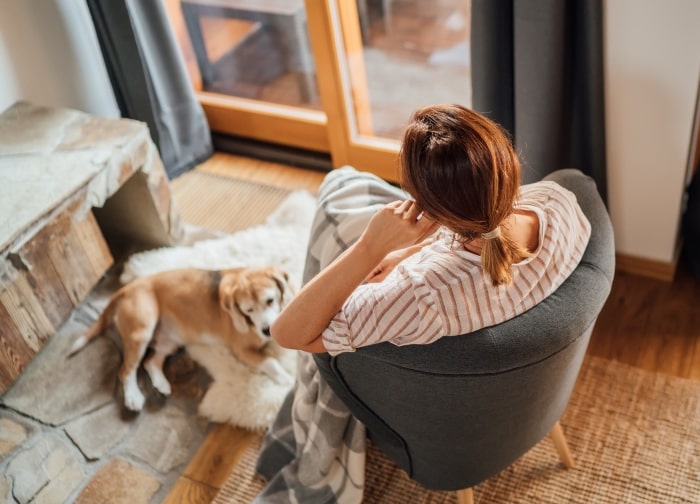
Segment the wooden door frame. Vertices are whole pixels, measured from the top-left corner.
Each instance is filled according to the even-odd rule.
[[[229,96],[222,96],[216,93],[197,91],[196,95],[205,112],[211,130],[216,132],[325,153],[330,152],[326,114],[320,111]]]
[[[366,84],[362,42],[356,3],[342,0],[306,0],[307,21],[316,68],[319,93],[327,117],[330,151],[334,167],[352,165],[360,170],[369,171],[387,180],[398,181],[397,165],[399,145],[396,141],[372,137],[371,115]]]

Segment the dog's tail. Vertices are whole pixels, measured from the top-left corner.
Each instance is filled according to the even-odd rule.
[[[69,357],[75,354],[95,338],[101,334],[111,324],[114,310],[118,299],[122,296],[118,295],[112,298],[106,307],[94,323],[79,337],[75,340],[68,354]]]

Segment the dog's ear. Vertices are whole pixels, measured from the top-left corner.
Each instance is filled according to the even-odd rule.
[[[291,300],[295,293],[295,290],[291,284],[289,280],[289,274],[284,270],[273,266],[271,275],[276,283],[281,295],[281,304],[284,306]]]
[[[245,333],[249,331],[248,319],[239,308],[235,298],[236,286],[227,286],[220,295],[220,304],[223,309],[228,312],[232,320],[235,329],[241,333]]]

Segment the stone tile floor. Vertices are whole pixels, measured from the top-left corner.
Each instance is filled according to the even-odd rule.
[[[98,315],[116,286],[116,274],[108,274],[41,350],[30,364],[0,399],[0,501],[11,503],[92,503],[99,502],[139,504],[161,502],[206,437],[210,427],[208,422],[197,415],[197,405],[210,380],[206,372],[183,353],[175,354],[166,362],[166,373],[173,386],[172,397],[164,398],[155,393],[144,373],[140,378],[141,386],[148,398],[145,410],[137,414],[127,411],[122,404],[116,373],[121,361],[121,345],[115,332],[111,328],[74,356],[66,357],[72,342]]]

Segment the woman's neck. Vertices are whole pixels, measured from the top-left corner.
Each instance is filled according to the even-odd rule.
[[[534,212],[526,210],[517,210],[501,223],[501,232],[511,240],[519,244],[525,250],[531,253],[535,252],[539,245],[539,220],[537,216]],[[480,256],[484,242],[484,238],[478,237],[464,245],[465,249]]]

